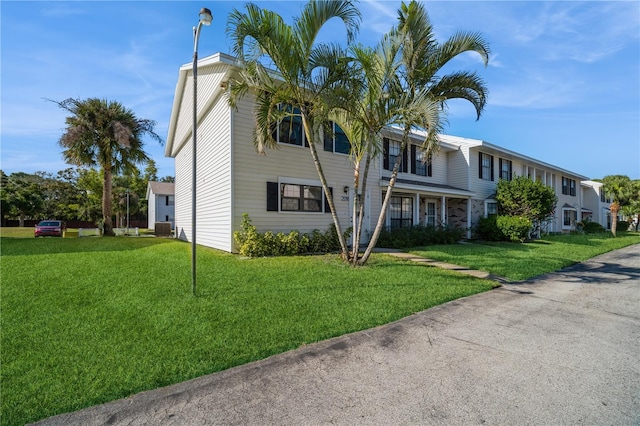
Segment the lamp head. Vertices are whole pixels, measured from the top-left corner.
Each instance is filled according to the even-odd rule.
[[[210,9],[206,8],[201,8],[199,15],[200,23],[204,25],[210,25],[212,21],[213,18]]]

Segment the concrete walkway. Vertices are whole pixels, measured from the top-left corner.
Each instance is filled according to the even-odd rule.
[[[168,387],[141,393],[121,400],[46,419],[40,425],[414,425],[640,425],[640,244],[594,258],[587,262],[554,273],[441,305],[387,325],[324,341],[256,362]]]
[[[381,249],[374,249],[374,252],[383,253],[407,260],[419,263],[428,266],[437,267],[443,269],[452,270],[478,278],[486,279],[496,281],[500,283],[510,283],[508,279],[483,271],[467,268],[463,266],[448,263],[422,257],[395,249],[387,249],[383,248]]]

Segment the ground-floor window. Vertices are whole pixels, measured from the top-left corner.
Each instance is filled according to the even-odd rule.
[[[563,209],[563,227],[566,228],[570,228],[574,226],[576,222],[577,214],[576,210],[570,209]]]
[[[427,202],[426,205],[426,213],[425,222],[427,226],[435,226],[436,224],[436,203],[434,202]]]
[[[488,217],[493,215],[497,215],[498,211],[497,207],[499,206],[495,200],[486,200],[485,203],[485,217]]]
[[[401,228],[413,226],[413,198],[407,197],[391,197],[390,204],[390,216],[391,228]]]

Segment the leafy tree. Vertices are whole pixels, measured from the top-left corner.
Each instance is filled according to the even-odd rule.
[[[252,3],[247,4],[245,13],[234,9],[227,20],[227,33],[230,37],[234,54],[243,65],[239,72],[240,76],[231,87],[230,103],[233,107],[239,99],[251,90],[256,98],[254,114],[256,119],[255,144],[258,151],[278,146],[271,133],[281,119],[300,120],[313,161],[331,211],[333,221],[338,235],[343,257],[348,258],[348,251],[327,181],[317,153],[316,144],[321,143],[320,132],[327,119],[328,109],[324,101],[343,76],[339,71],[345,71],[343,50],[336,44],[315,43],[318,34],[326,22],[336,17],[344,23],[347,33],[347,42],[351,43],[359,25],[360,13],[351,0],[311,0],[303,8],[299,17],[295,18],[293,25],[289,25],[276,13],[259,7]],[[266,60],[270,62],[278,72],[277,76],[263,65]]]
[[[503,179],[499,179],[496,189],[496,200],[498,204],[498,211],[500,215],[515,217],[522,217],[528,219],[532,224],[534,228],[532,233],[537,233],[541,224],[553,216],[557,201],[557,197],[553,188],[545,185],[541,182],[536,180],[532,180],[525,176],[516,176],[511,181]]]
[[[8,198],[7,188],[8,180],[8,176],[3,172],[5,171],[0,170],[0,216],[1,214],[0,221],[0,225],[3,226],[5,225],[5,218],[8,214],[10,206]]]
[[[612,218],[611,229],[613,236],[616,236],[617,228],[618,214],[622,206],[627,204],[633,196],[633,186],[629,177],[622,175],[609,175],[602,178],[603,188],[606,196],[613,200],[610,206],[610,210]]]
[[[35,175],[29,175],[21,172],[10,174],[6,181],[6,185],[3,185],[3,196],[5,203],[8,208],[9,215],[19,217],[19,227],[24,227],[24,220],[27,218],[35,218],[42,214],[44,202],[38,181],[41,179]]]
[[[113,235],[112,214],[112,175],[124,172],[129,172],[135,165],[148,161],[149,158],[143,149],[142,136],[147,135],[161,143],[162,139],[154,131],[155,121],[137,118],[133,112],[117,102],[94,98],[83,100],[70,98],[63,101],[52,101],[71,114],[65,121],[67,126],[58,143],[63,149],[63,156],[68,163],[80,166],[100,167],[102,175],[102,218],[104,226],[103,235]]]
[[[175,180],[174,176],[169,176],[169,175],[164,177],[159,180],[160,182],[173,183],[175,182]]]

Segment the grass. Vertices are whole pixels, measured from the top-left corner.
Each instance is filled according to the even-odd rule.
[[[621,233],[615,238],[608,234],[568,235],[547,236],[540,240],[522,244],[502,242],[498,243],[466,244],[421,247],[410,249],[411,253],[433,259],[484,271],[516,281],[523,280],[567,267],[606,252],[634,244],[640,243],[640,234],[633,232]]]
[[[387,323],[444,302],[491,289],[494,283],[399,260],[385,255],[375,255],[368,266],[356,270],[341,263],[334,255],[281,258],[247,259],[205,248],[198,249],[198,297],[191,296],[190,244],[170,239],[142,238],[33,238],[33,229],[19,230],[3,227],[0,242],[2,277],[0,299],[1,425],[24,424],[64,412],[68,412],[225,369],[280,353],[309,343]]]

